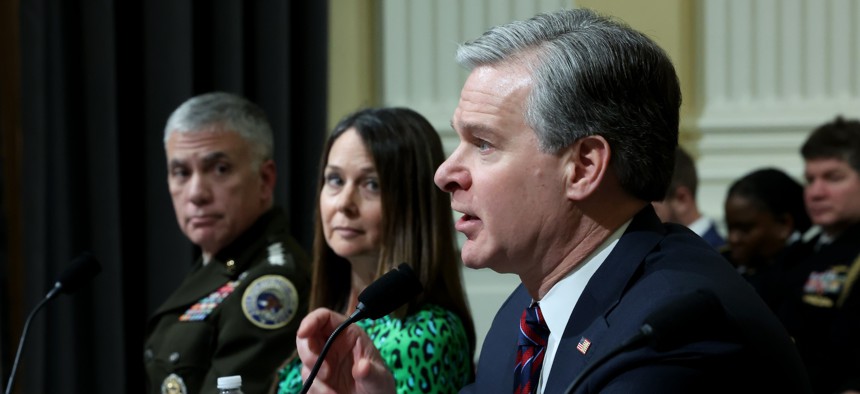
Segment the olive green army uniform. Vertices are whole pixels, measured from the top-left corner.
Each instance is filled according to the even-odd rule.
[[[243,392],[247,394],[266,393],[271,386],[275,371],[294,350],[296,331],[302,318],[307,312],[310,283],[310,265],[307,255],[289,234],[286,217],[281,209],[274,208],[259,218],[256,223],[230,245],[219,252],[205,266],[201,258],[180,286],[159,308],[148,322],[144,358],[149,393],[216,393],[217,377],[241,374]]]

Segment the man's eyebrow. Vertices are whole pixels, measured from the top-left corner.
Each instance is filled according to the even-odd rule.
[[[220,160],[229,158],[229,155],[227,153],[220,151],[215,151],[217,152],[212,152],[203,156],[201,160],[204,166],[210,165]],[[188,165],[188,161],[184,159],[172,158],[168,164],[169,168],[173,168]]]
[[[470,133],[483,132],[495,132],[496,130],[492,127],[488,126],[484,124],[477,123],[459,122],[460,130],[469,131]],[[450,122],[451,127],[453,130],[457,130],[454,123],[453,118]]]
[[[169,162],[168,165],[169,168],[181,167],[186,165],[186,161],[181,159],[172,158]]]
[[[213,164],[213,163],[223,159],[228,159],[229,155],[222,151],[217,151],[206,154],[202,157],[202,161],[204,166]]]

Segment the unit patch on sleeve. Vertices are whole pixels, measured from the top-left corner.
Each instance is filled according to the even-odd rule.
[[[242,309],[247,319],[256,326],[266,329],[276,329],[285,326],[294,318],[299,304],[298,293],[294,285],[285,277],[278,275],[265,275],[256,279],[249,284],[242,297]]]

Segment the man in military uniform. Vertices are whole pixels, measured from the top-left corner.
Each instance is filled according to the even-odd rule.
[[[804,158],[806,183],[804,197],[807,211],[813,223],[820,227],[821,233],[810,241],[790,249],[783,264],[795,268],[789,278],[789,296],[785,305],[778,311],[789,332],[793,336],[809,373],[815,393],[840,393],[849,390],[860,391],[860,291],[856,283],[860,270],[860,121],[839,118],[823,125],[812,132],[800,150]]]
[[[167,122],[164,138],[168,170],[168,183],[178,223],[183,232],[202,252],[191,273],[149,320],[144,358],[150,393],[215,393],[219,376],[241,375],[245,394],[265,393],[269,388],[276,369],[294,350],[296,330],[307,309],[310,274],[309,259],[289,233],[285,213],[273,205],[273,191],[276,179],[276,168],[272,158],[273,145],[271,129],[262,109],[245,99],[228,93],[209,93],[191,98],[174,111]]]

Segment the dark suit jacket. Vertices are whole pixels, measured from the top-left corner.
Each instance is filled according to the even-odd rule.
[[[549,378],[545,385],[545,393],[562,393],[581,370],[637,333],[646,317],[669,302],[699,290],[709,290],[716,295],[726,313],[717,324],[682,331],[699,331],[697,338],[677,349],[659,352],[647,347],[626,352],[611,358],[587,376],[576,392],[660,393],[745,392],[810,392],[808,380],[797,352],[783,327],[755,292],[713,248],[685,227],[673,224],[662,224],[649,205],[637,214],[607,259],[591,278],[573,311],[556,353]],[[519,317],[531,298],[521,284],[500,308],[483,344],[475,383],[463,389],[464,393],[499,393],[512,391]],[[591,344],[585,353],[578,350],[577,345],[583,337]]]

